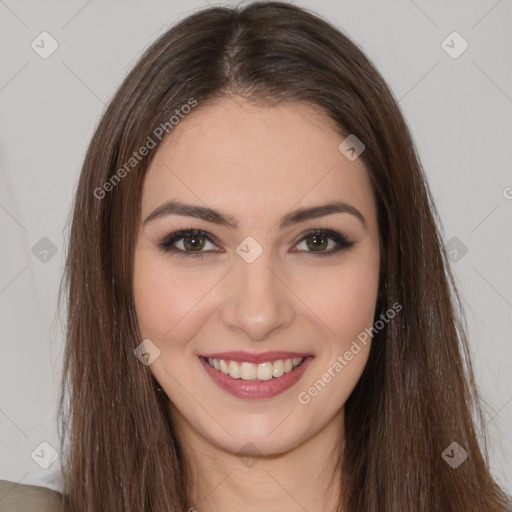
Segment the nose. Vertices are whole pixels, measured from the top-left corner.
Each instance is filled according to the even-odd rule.
[[[270,259],[264,251],[253,263],[248,263],[241,258],[236,261],[235,266],[226,285],[227,295],[222,308],[221,318],[224,324],[231,329],[242,332],[244,336],[252,340],[259,341],[266,340],[273,331],[286,328],[293,322],[296,314],[294,307],[294,294],[287,284],[283,271],[274,268]]]

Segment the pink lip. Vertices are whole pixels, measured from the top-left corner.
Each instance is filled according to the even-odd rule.
[[[270,351],[262,353],[254,353],[242,351],[231,351],[233,352],[228,352],[205,354],[200,354],[200,357],[216,359],[222,359],[226,361],[247,362],[257,364],[282,359],[305,358],[313,355],[310,353],[303,353],[280,351]]]
[[[280,377],[271,379],[266,381],[235,379],[215,369],[210,365],[205,357],[213,357],[211,356],[200,356],[199,358],[205,369],[215,383],[222,389],[238,398],[251,399],[261,399],[270,398],[283,392],[292,386],[298,381],[313,359],[313,356],[306,357],[302,363],[290,372],[285,373]],[[278,352],[269,352],[264,354],[267,359],[263,359],[263,361],[274,360],[276,354],[283,354]],[[284,353],[288,355],[284,359],[296,357],[305,357],[300,355],[290,356],[291,353]],[[234,354],[241,354],[230,352],[230,358]],[[224,359],[217,355],[213,358]],[[236,360],[225,357],[226,360]],[[273,356],[268,360],[269,354]],[[277,359],[282,358],[278,355]],[[246,359],[241,359],[250,362]]]

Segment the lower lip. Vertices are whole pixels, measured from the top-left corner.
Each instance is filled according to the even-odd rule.
[[[270,398],[283,392],[292,386],[298,381],[314,358],[308,355],[299,366],[277,378],[273,378],[267,381],[235,379],[213,368],[204,357],[199,357],[207,372],[218,386],[229,393],[239,398],[250,399],[261,399]]]

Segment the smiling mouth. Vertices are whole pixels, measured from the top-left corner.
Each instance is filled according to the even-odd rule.
[[[206,354],[198,357],[202,365],[215,384],[228,393],[238,398],[247,399],[268,399],[276,396],[284,392],[296,384],[300,379],[314,359],[314,355],[302,354],[303,357],[286,358],[286,355],[302,356],[300,354],[272,353],[255,355],[241,352],[233,352],[225,354]],[[245,361],[246,358],[256,360],[254,363]],[[217,355],[217,359],[209,356]]]
[[[302,364],[306,357],[297,357],[299,358],[280,359],[264,362],[257,364],[246,362],[242,362],[210,358],[203,358],[210,366],[219,372],[234,379],[263,381],[267,381],[281,377],[286,373],[289,373]]]

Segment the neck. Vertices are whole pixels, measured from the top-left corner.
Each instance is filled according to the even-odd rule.
[[[341,441],[343,434],[343,409],[326,426],[287,452],[268,455],[250,454],[248,448],[246,452],[233,453],[213,444],[202,436],[173,408],[175,429],[186,464],[185,472],[189,489],[191,512],[195,509],[199,512],[223,512],[227,510],[294,512],[321,510],[325,512],[338,512],[338,505],[341,489],[341,476],[338,457],[342,448]]]

